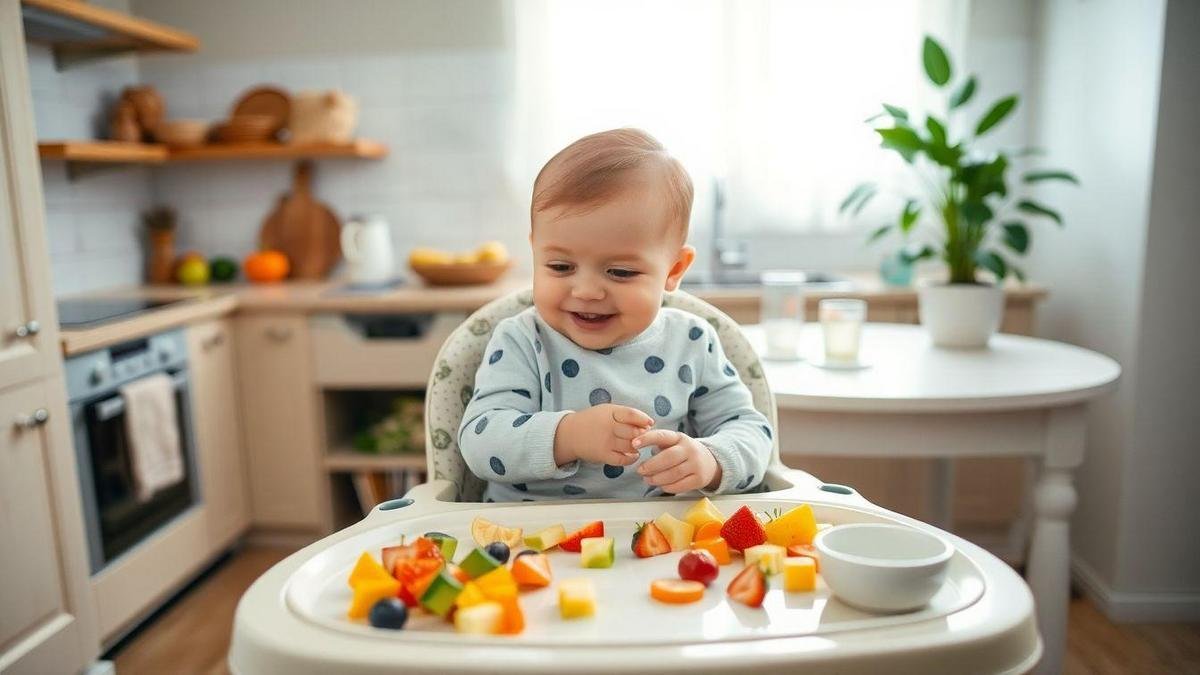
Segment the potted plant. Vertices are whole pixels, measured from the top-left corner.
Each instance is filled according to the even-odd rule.
[[[962,107],[976,94],[977,80],[972,74],[953,88],[951,62],[940,44],[927,35],[923,44],[923,66],[929,81],[948,94],[945,117],[926,114],[923,121],[903,108],[888,104],[867,123],[885,122],[875,128],[883,148],[894,151],[914,170],[925,194],[906,196],[896,220],[874,228],[867,241],[872,242],[897,234],[902,246],[890,263],[910,266],[921,260],[940,257],[949,271],[946,282],[920,285],[918,292],[920,320],[937,346],[983,347],[999,326],[1003,305],[1002,282],[1011,274],[1024,282],[1025,275],[1011,257],[1028,253],[1031,235],[1024,217],[1048,219],[1062,226],[1059,213],[1025,196],[1010,193],[1008,174],[1015,158],[1039,153],[1033,150],[985,152],[978,148],[978,140],[1005,120],[1019,104],[1015,94],[998,99],[971,127],[960,119]],[[863,183],[854,188],[840,206],[840,211],[858,214],[879,191],[874,183]],[[1021,176],[1023,185],[1056,180],[1078,184],[1077,178],[1062,170],[1028,169]]]

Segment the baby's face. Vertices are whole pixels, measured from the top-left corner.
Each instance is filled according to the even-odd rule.
[[[668,205],[658,189],[642,184],[633,184],[602,204],[583,213],[563,213],[568,210],[561,206],[535,214],[531,236],[534,264],[534,303],[540,315],[550,326],[584,348],[601,349],[615,346],[637,336],[653,322],[659,309],[664,291],[673,291],[695,256],[693,249],[680,243],[678,233],[669,223]]]

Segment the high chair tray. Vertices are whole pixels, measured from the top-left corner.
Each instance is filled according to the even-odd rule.
[[[366,519],[289,557],[259,579],[243,597],[238,610],[229,664],[235,673],[284,672],[292,673],[461,672],[626,672],[771,671],[804,664],[805,672],[994,672],[1021,672],[1032,666],[1040,652],[1029,591],[1019,577],[1000,561],[961,539],[869,504],[856,494],[844,496],[809,487],[712,499],[727,516],[744,503],[755,511],[790,508],[800,502],[811,504],[820,523],[897,522],[937,532],[956,546],[945,583],[926,608],[903,614],[874,614],[851,608],[832,596],[821,580],[813,593],[786,593],[774,576],[761,609],[729,601],[724,589],[742,567],[740,558],[722,567],[700,602],[684,605],[665,605],[648,597],[651,580],[677,577],[678,553],[640,559],[629,548],[635,524],[668,512],[680,518],[694,500],[657,499],[631,502],[579,501],[508,504],[475,504],[438,501],[438,484],[425,484],[411,492],[412,504],[393,510],[375,509]],[[583,577],[593,580],[597,597],[595,617],[563,621],[559,615],[556,584],[521,594],[526,626],[519,635],[487,636],[457,634],[448,622],[427,613],[412,612],[403,631],[387,631],[345,618],[352,596],[346,580],[358,557],[366,550],[378,559],[380,549],[434,530],[459,538],[458,560],[474,547],[469,525],[476,516],[531,532],[560,523],[568,532],[594,520],[602,520],[618,551],[611,569],[581,569],[578,554],[555,550],[548,554],[555,581]]]

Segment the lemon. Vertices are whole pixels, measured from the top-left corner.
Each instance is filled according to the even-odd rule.
[[[182,262],[178,269],[177,274],[178,281],[185,285],[205,285],[209,280],[210,272],[208,263],[202,259],[191,258]]]
[[[454,258],[452,254],[446,252],[438,249],[419,247],[413,249],[410,254],[409,259],[410,264],[415,265],[432,265],[451,264]]]
[[[471,523],[471,535],[478,546],[484,547],[493,542],[502,541],[512,550],[518,550],[522,542],[522,528],[507,528],[491,522],[481,517],[476,517]]]
[[[454,264],[469,265],[480,263],[480,256],[475,252],[471,252],[469,253],[462,253],[454,256]]]
[[[476,251],[479,262],[490,263],[502,263],[508,260],[509,256],[508,250],[503,243],[496,241],[489,241],[480,246]]]

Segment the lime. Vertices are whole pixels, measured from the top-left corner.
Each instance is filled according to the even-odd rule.
[[[238,265],[236,261],[226,257],[217,257],[212,260],[210,264],[211,279],[215,282],[228,282],[232,281],[237,277],[238,271]]]

